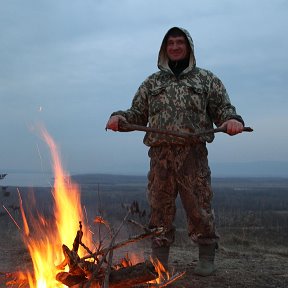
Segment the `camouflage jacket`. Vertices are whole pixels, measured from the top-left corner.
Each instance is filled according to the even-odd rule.
[[[177,78],[173,73],[169,67],[164,45],[164,38],[159,52],[158,61],[158,65],[159,71],[149,76],[140,86],[133,99],[131,108],[125,111],[118,111],[111,114],[114,115],[121,115],[125,117],[129,123],[147,126],[147,124],[151,127],[176,131],[189,132],[195,132],[213,128],[213,123],[218,126],[228,119],[236,119],[244,124],[241,116],[237,115],[235,107],[231,104],[229,97],[224,86],[219,78],[209,71],[197,67],[194,54],[194,48],[192,39],[189,33],[184,29],[180,28],[186,35],[191,48],[189,65]],[[181,138],[162,134],[158,134],[149,132],[145,136],[143,142],[148,146],[154,146],[166,144],[185,144],[186,140]],[[214,134],[210,134],[200,137],[200,142],[212,142],[214,138]]]

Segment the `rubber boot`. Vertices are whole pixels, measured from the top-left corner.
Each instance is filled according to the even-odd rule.
[[[168,270],[168,266],[169,254],[170,247],[168,246],[166,247],[152,247],[152,258],[153,260],[158,259],[161,263],[165,269],[166,270]]]
[[[195,274],[202,276],[208,276],[212,274],[216,269],[214,264],[215,254],[215,250],[218,246],[215,242],[214,244],[204,245],[199,245],[199,260],[194,270]]]

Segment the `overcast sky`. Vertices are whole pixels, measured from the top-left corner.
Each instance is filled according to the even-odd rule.
[[[148,168],[147,148],[142,142],[143,132],[121,133],[104,130],[109,116],[113,111],[130,107],[131,101],[138,87],[146,77],[157,70],[157,60],[159,48],[164,35],[170,27],[179,26],[188,29],[194,41],[197,65],[213,72],[222,80],[238,113],[244,118],[246,125],[254,128],[254,132],[231,137],[224,134],[217,134],[214,142],[208,145],[210,162],[288,161],[287,145],[288,117],[287,108],[288,52],[288,1],[284,0],[198,0],[177,1],[159,0],[22,0],[0,1],[0,113],[1,127],[0,174],[15,168],[30,171],[43,171],[49,169],[51,158],[47,146],[40,136],[37,126],[41,123],[55,140],[60,150],[65,169],[71,173],[99,172],[145,174]]]

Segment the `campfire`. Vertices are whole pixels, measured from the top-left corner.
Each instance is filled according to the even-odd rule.
[[[25,271],[6,273],[6,286],[38,288],[91,287],[95,288],[106,287],[119,288],[140,287],[164,287],[182,277],[185,273],[178,273],[171,275],[165,270],[159,261],[150,259],[141,262],[130,259],[130,255],[125,255],[115,263],[113,255],[114,250],[149,237],[156,236],[164,232],[163,228],[151,229],[129,218],[135,213],[139,212],[137,201],[126,207],[126,215],[117,229],[112,228],[107,221],[100,216],[95,216],[93,225],[100,225],[106,228],[108,237],[95,241],[91,227],[88,223],[87,217],[83,211],[81,204],[79,187],[68,175],[63,169],[55,143],[46,130],[42,128],[41,133],[51,152],[55,181],[51,191],[54,199],[54,214],[52,219],[47,219],[38,211],[36,217],[24,211],[20,192],[18,190],[21,214],[23,221],[23,240],[30,254],[33,265],[33,271]],[[139,229],[139,233],[126,239],[119,241],[118,237],[121,230],[128,222]]]

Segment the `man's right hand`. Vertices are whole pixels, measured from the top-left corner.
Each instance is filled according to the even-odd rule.
[[[113,115],[115,116],[111,116],[106,125],[106,129],[110,129],[114,131],[119,131],[120,127],[119,129],[119,123],[122,122],[127,122],[126,118],[124,116],[120,115]]]

